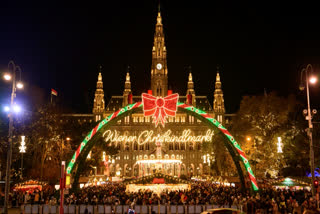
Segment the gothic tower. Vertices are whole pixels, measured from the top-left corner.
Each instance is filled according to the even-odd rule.
[[[220,123],[224,123],[224,118],[225,108],[224,103],[223,92],[221,88],[221,84],[219,72],[218,67],[217,69],[217,73],[216,78],[214,95],[213,108],[214,113],[215,117]]]
[[[167,95],[168,87],[168,79],[167,74],[168,72],[167,67],[166,50],[163,29],[162,20],[160,10],[158,12],[156,27],[154,37],[154,44],[152,50],[152,56],[151,77],[151,89],[154,96],[161,96],[163,97]]]
[[[189,105],[191,105],[195,104],[195,97],[196,97],[194,88],[194,84],[191,71],[191,67],[189,67],[189,72],[188,83],[186,97],[187,95],[187,101]]]
[[[93,113],[95,117],[96,122],[97,121],[101,120],[103,113],[105,109],[104,93],[103,89],[103,85],[101,72],[101,68],[100,66],[100,71],[98,77],[98,78],[95,95],[93,109]]]
[[[129,70],[129,66],[128,68],[128,72],[127,70],[125,85],[123,93],[123,106],[124,106],[128,105],[130,101],[128,100],[131,99],[132,96],[131,91],[131,84]]]

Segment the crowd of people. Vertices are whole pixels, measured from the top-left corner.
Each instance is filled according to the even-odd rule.
[[[112,205],[128,205],[133,208],[136,205],[155,205],[159,204],[170,205],[201,205],[212,204],[221,207],[226,206],[235,207],[247,213],[302,213],[308,211],[317,211],[317,204],[313,197],[311,192],[307,190],[277,190],[273,188],[262,188],[256,194],[249,191],[243,192],[240,188],[232,187],[222,186],[207,182],[193,182],[188,191],[166,191],[158,195],[149,190],[132,193],[126,191],[126,185],[117,183],[119,184],[112,183],[82,188],[79,192],[66,195],[64,203],[77,205],[84,204],[99,205],[97,204]],[[15,192],[11,197],[11,203],[18,206],[24,204],[49,204],[54,205],[59,203],[59,192],[54,190],[48,191],[40,191],[36,190],[31,193]]]

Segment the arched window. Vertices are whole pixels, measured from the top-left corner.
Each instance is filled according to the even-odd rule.
[[[148,141],[145,145],[145,150],[149,150],[149,143]]]
[[[169,144],[169,150],[173,150],[173,143],[171,141]]]
[[[181,145],[180,146],[181,150],[185,150],[185,143],[181,143]]]
[[[197,145],[197,149],[200,150],[201,150],[201,143],[198,143]]]
[[[129,151],[129,145],[128,141],[125,145],[125,150],[128,151]]]
[[[144,150],[144,144],[142,144],[139,146],[139,150]]]
[[[179,143],[177,143],[179,142],[175,143],[175,150],[179,150]]]
[[[189,145],[189,150],[193,150],[193,142],[190,142]]]
[[[134,142],[134,150],[138,150],[138,146],[137,142]]]

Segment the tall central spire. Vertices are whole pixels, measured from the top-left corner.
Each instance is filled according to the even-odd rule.
[[[159,96],[163,97],[167,95],[168,86],[167,67],[167,61],[166,57],[167,57],[163,30],[162,19],[160,10],[160,6],[159,8],[155,30],[154,38],[154,42],[152,50],[152,57],[151,78],[151,89],[154,96]]]
[[[214,95],[213,110],[215,114],[215,116],[220,123],[222,123],[224,120],[225,107],[224,104],[223,92],[222,90],[220,76],[219,71],[219,67],[217,67],[217,72],[215,86]]]
[[[102,71],[102,66],[100,66],[100,70],[98,75],[98,79],[96,89],[94,101],[93,110],[93,115],[94,113],[96,117],[96,121],[100,120],[104,111],[105,107],[104,95],[103,86],[101,71]]]

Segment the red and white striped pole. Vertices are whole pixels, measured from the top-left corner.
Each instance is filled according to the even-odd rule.
[[[64,214],[64,208],[63,210],[64,200],[64,196],[65,180],[65,161],[62,161],[61,167],[61,171],[60,186],[60,213],[58,214]]]

